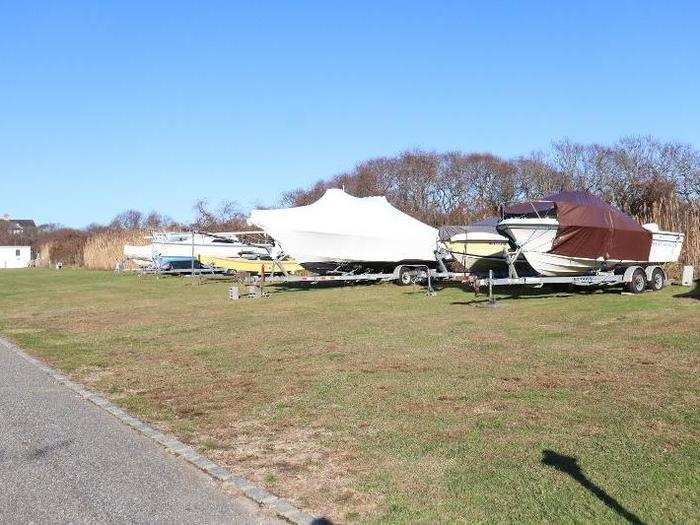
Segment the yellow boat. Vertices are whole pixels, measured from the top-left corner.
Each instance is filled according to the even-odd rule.
[[[297,263],[292,259],[288,259],[280,261],[239,258],[231,258],[203,255],[199,255],[198,259],[202,264],[233,271],[242,272],[246,272],[259,275],[262,271],[266,274],[281,274],[280,265],[288,274],[297,274],[303,272],[304,268]]]
[[[490,269],[501,269],[505,267],[506,263],[504,251],[507,247],[507,243],[503,243],[498,241],[465,239],[452,242],[443,242],[444,246],[452,255],[456,263],[455,271],[482,271]]]
[[[453,271],[481,273],[490,270],[503,270],[506,266],[505,252],[509,247],[508,238],[500,234],[497,230],[498,218],[491,218],[464,226],[445,226],[439,229],[440,240],[445,249],[452,255],[452,260],[448,262]]]

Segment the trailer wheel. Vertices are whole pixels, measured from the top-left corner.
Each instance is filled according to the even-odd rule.
[[[632,274],[631,279],[626,285],[629,292],[636,294],[642,293],[645,289],[647,285],[646,274],[642,268],[637,268]]]
[[[407,286],[413,284],[414,280],[414,276],[412,271],[407,268],[401,268],[399,275],[398,284],[402,286]]]
[[[651,279],[648,284],[649,288],[652,290],[657,291],[661,290],[664,286],[665,282],[665,277],[664,273],[662,269],[657,267],[653,270],[651,275]]]

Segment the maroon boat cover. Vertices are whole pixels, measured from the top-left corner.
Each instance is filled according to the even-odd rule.
[[[647,261],[651,246],[652,234],[631,217],[622,212],[590,193],[570,191],[549,195],[541,200],[516,204],[504,208],[504,215],[509,216],[531,214],[540,214],[555,210],[559,225],[551,253],[575,257],[641,261]]]

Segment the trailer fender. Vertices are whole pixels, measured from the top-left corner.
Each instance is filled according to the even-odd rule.
[[[641,269],[641,267],[639,266],[631,266],[626,268],[623,277],[622,282],[627,283],[631,282],[633,274],[637,269]]]
[[[647,279],[649,289],[656,291],[663,289],[666,284],[667,280],[667,276],[663,268],[657,265],[653,265],[645,268]]]
[[[643,292],[648,286],[648,282],[645,270],[640,266],[633,266],[626,269],[623,277],[623,281],[626,285],[627,291],[633,294],[638,294]]]
[[[663,273],[663,269],[659,266],[657,265],[654,265],[650,266],[644,267],[646,275],[648,281],[652,280],[653,273],[656,268],[660,269]],[[665,276],[665,271],[664,273],[664,278]]]

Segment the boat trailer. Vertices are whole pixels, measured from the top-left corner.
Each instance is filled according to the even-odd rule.
[[[519,276],[514,265],[519,253],[515,252],[507,254],[508,277],[496,276],[491,269],[488,275],[481,275],[464,272],[452,272],[448,270],[442,254],[436,249],[437,270],[425,264],[401,264],[396,266],[392,272],[382,273],[357,273],[349,272],[336,275],[290,275],[279,263],[280,275],[268,275],[250,276],[243,280],[251,297],[263,297],[262,286],[267,283],[274,284],[307,284],[311,285],[327,282],[343,283],[394,282],[401,285],[425,283],[427,295],[435,295],[434,283],[442,281],[459,282],[471,288],[478,295],[482,289],[487,289],[489,304],[495,304],[493,289],[499,286],[540,288],[546,285],[566,285],[582,287],[612,286],[623,285],[630,294],[643,293],[646,289],[659,290],[665,286],[667,279],[664,269],[658,265],[638,265],[627,267],[624,271],[602,270],[583,275],[569,276]],[[273,264],[279,261],[272,257]],[[259,290],[253,290],[257,286]]]
[[[492,270],[487,278],[473,278],[470,283],[477,295],[481,287],[488,287],[488,299],[490,304],[495,304],[495,299],[493,293],[493,286],[527,286],[535,288],[540,288],[546,285],[565,285],[583,287],[598,287],[603,286],[608,287],[623,285],[629,294],[638,294],[643,292],[647,289],[658,291],[666,285],[667,277],[663,268],[657,265],[631,266],[626,268],[623,273],[616,273],[612,271],[601,271],[587,275],[550,277],[546,276],[516,277],[494,278]]]

